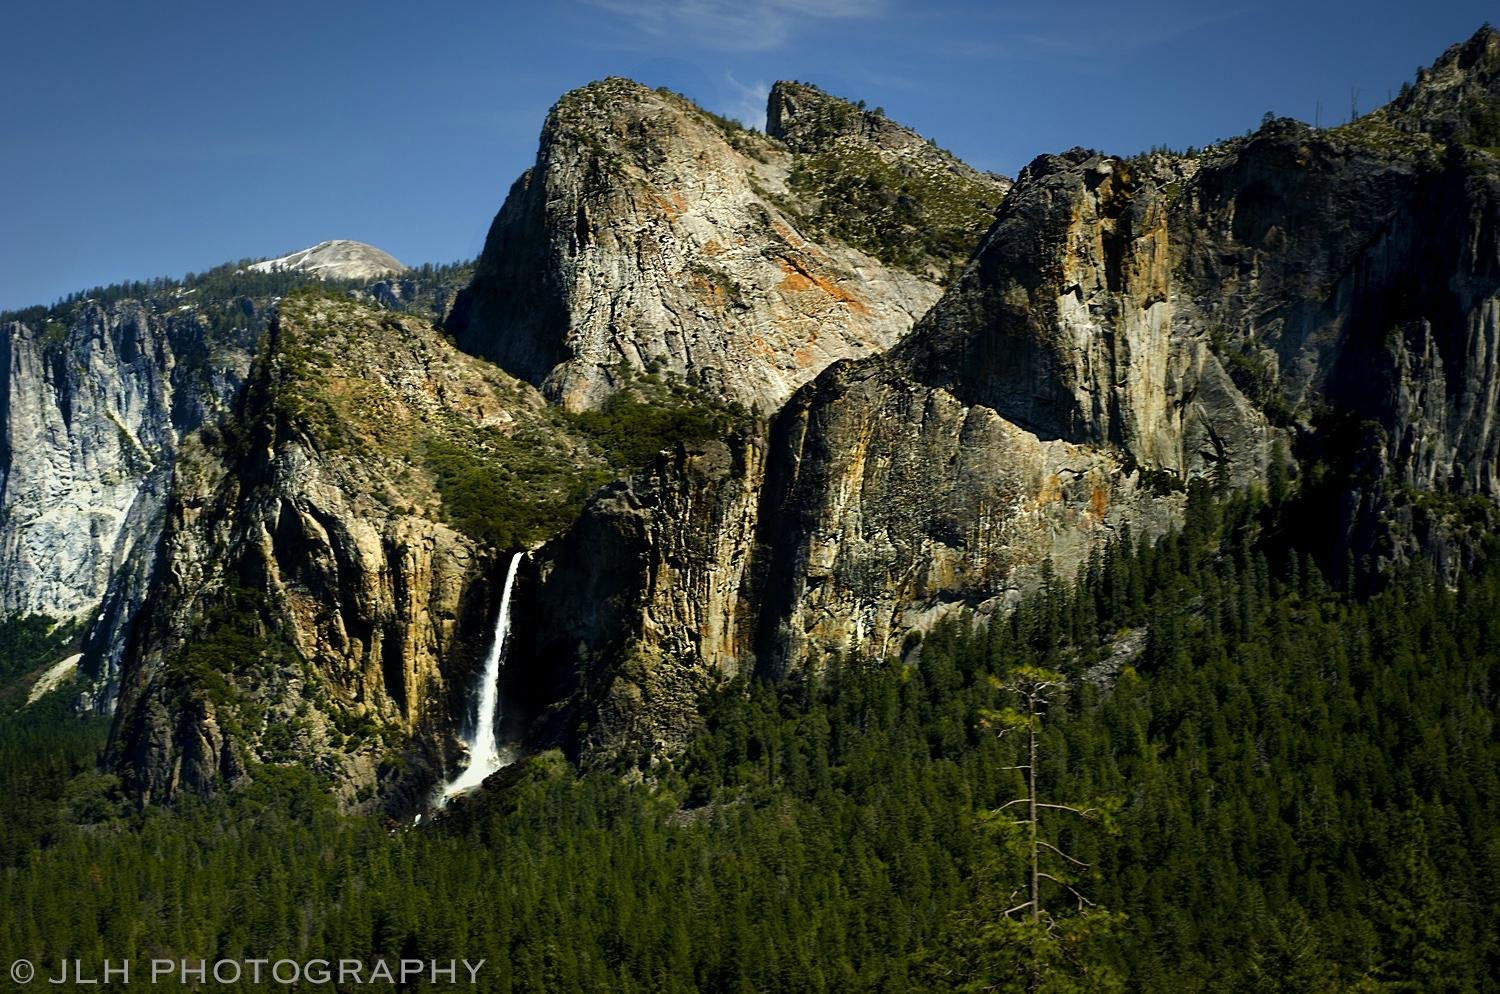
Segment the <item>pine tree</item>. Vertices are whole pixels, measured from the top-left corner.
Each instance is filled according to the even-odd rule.
[[[1106,812],[1104,806],[1082,806],[1043,800],[1039,783],[1041,731],[1044,714],[1066,691],[1066,680],[1059,672],[1021,665],[996,685],[1019,699],[1021,706],[985,712],[981,719],[1001,737],[1020,735],[1024,761],[1008,768],[1023,772],[1024,793],[987,812],[1003,826],[1018,830],[1025,880],[1022,886],[1013,889],[997,917],[983,928],[986,968],[999,971],[989,981],[999,986],[971,988],[1036,991],[1103,991],[1123,988],[1118,977],[1105,961],[1092,956],[1078,957],[1080,950],[1092,947],[1123,919],[1100,908],[1077,888],[1072,874],[1091,867],[1062,849],[1056,841],[1043,837],[1042,814],[1049,812],[1067,813],[1086,820],[1101,820]],[[1044,902],[1044,883],[1065,893],[1073,909],[1055,914]]]

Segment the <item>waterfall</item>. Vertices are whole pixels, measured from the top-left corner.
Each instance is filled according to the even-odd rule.
[[[499,697],[499,679],[510,629],[510,601],[518,565],[525,552],[517,552],[509,562],[492,640],[482,673],[476,710],[471,736],[467,741],[468,753],[467,765],[457,777],[442,787],[439,806],[452,797],[477,787],[491,774],[514,759],[513,750],[499,746],[497,732],[497,720],[502,710]]]

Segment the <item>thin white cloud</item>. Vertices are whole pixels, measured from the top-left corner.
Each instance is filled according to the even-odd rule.
[[[721,50],[762,51],[782,46],[798,25],[816,21],[870,19],[884,14],[889,0],[822,0],[813,4],[802,0],[581,0],[585,5],[607,12],[648,42],[665,41]]]
[[[771,86],[767,83],[759,80],[749,84],[741,83],[732,73],[726,72],[724,76],[729,97],[724,106],[724,112],[747,126],[760,130],[764,130],[767,102]]]

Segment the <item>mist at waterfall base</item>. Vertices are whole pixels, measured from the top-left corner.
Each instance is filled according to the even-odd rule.
[[[500,745],[497,733],[498,718],[502,710],[499,685],[510,628],[510,609],[512,589],[523,552],[516,552],[509,562],[492,640],[481,676],[476,710],[469,738],[465,742],[468,754],[466,767],[455,778],[443,786],[437,801],[439,808],[453,797],[478,787],[492,773],[514,761],[514,750]]]

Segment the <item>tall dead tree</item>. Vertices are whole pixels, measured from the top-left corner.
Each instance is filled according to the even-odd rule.
[[[1073,896],[1080,911],[1093,906],[1092,902],[1069,883],[1042,869],[1044,853],[1050,854],[1074,866],[1088,870],[1089,865],[1067,853],[1054,842],[1042,837],[1040,817],[1044,811],[1062,811],[1090,820],[1098,816],[1098,809],[1042,800],[1038,780],[1038,741],[1042,719],[1048,706],[1066,691],[1066,679],[1059,673],[1035,667],[1020,667],[998,686],[1019,695],[1023,709],[1009,708],[988,714],[986,718],[1002,737],[1018,733],[1025,735],[1026,762],[1008,768],[1025,772],[1025,793],[1004,803],[994,810],[996,814],[1020,805],[1025,805],[1026,817],[1012,820],[1012,824],[1025,827],[1028,844],[1029,898],[1004,911],[1007,917],[1024,916],[1037,924],[1054,925],[1052,917],[1043,907],[1041,891],[1043,880],[1049,881],[1066,890]],[[1018,888],[1012,896],[1019,896],[1023,890]]]

